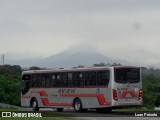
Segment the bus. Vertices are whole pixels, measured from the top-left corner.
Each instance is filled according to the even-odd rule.
[[[21,98],[21,106],[33,108],[33,111],[37,111],[41,108],[47,108],[45,107],[54,108],[59,112],[61,112],[66,108],[74,108],[75,111],[78,112],[86,111],[88,109],[95,109],[99,112],[108,112],[115,108],[119,107],[138,106],[142,106],[142,86],[141,71],[140,67],[132,66],[112,66],[108,67],[94,67],[74,68],[66,69],[60,68],[62,69],[42,70],[36,70],[22,71]]]

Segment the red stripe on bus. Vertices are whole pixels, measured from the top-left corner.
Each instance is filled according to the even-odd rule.
[[[138,97],[138,94],[134,94],[136,93],[132,90],[130,91],[123,91],[123,92],[120,97],[121,98],[125,98],[128,93],[131,93],[129,94],[133,97]]]
[[[49,103],[48,98],[42,98],[42,101],[43,105],[48,106],[72,106],[72,103],[62,103],[50,102]]]
[[[108,105],[106,106],[111,105],[111,102],[107,102],[103,94],[60,94],[61,97],[97,97],[98,101],[100,105]],[[49,106],[72,106],[72,104],[70,103],[58,103],[50,102],[49,103],[48,98],[42,98],[42,101],[44,105]],[[41,90],[35,90],[31,91],[31,92],[30,96],[21,96],[21,98],[31,98],[32,97],[32,93],[40,93],[38,94],[42,97],[43,95],[43,97],[48,96],[46,92],[47,91]]]
[[[100,105],[108,105],[106,100],[103,94],[99,94],[97,97]]]
[[[121,98],[125,98],[127,94],[127,91],[123,91],[122,95],[121,93]]]
[[[138,97],[139,95],[137,93],[136,95],[134,91],[130,91],[131,96],[134,97]]]
[[[100,105],[111,105],[111,102],[107,102],[103,94],[60,94],[61,97],[97,97],[98,101]]]
[[[33,90],[32,89],[31,94],[34,93],[39,93],[41,97],[42,96],[48,96],[45,90]]]
[[[40,96],[48,96],[46,92],[45,91],[41,91],[39,92]]]

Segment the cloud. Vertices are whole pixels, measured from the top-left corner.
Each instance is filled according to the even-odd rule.
[[[30,57],[41,56],[45,57],[65,51],[73,51],[84,50],[88,51],[90,50],[103,53],[105,55],[111,57],[115,57],[129,60],[131,61],[136,60],[143,61],[143,58],[148,60],[147,64],[159,61],[159,57],[160,53],[158,51],[160,50],[159,46],[160,18],[159,16],[160,8],[159,9],[160,1],[158,0],[153,1],[151,0],[134,0],[136,1],[120,0],[74,0],[29,0],[25,1],[19,0],[14,1],[10,0],[0,0],[0,49],[1,53],[18,54],[19,56],[26,55],[26,57]]]

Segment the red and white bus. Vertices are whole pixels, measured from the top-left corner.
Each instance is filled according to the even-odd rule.
[[[42,70],[36,70],[24,71],[22,74],[21,100],[21,105],[27,107],[32,107],[34,111],[38,111],[40,107],[41,108],[47,107],[56,108],[58,112],[63,111],[64,108],[69,107],[73,107],[75,111],[79,112],[84,111],[88,109],[97,109],[98,112],[106,112],[111,110],[115,107],[137,106],[142,105],[142,86],[141,71],[140,67],[130,66],[112,66],[110,67],[98,67],[80,68],[64,69]]]

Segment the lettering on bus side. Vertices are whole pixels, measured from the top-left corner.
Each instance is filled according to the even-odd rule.
[[[60,89],[59,88],[58,93],[75,93],[75,89]]]

